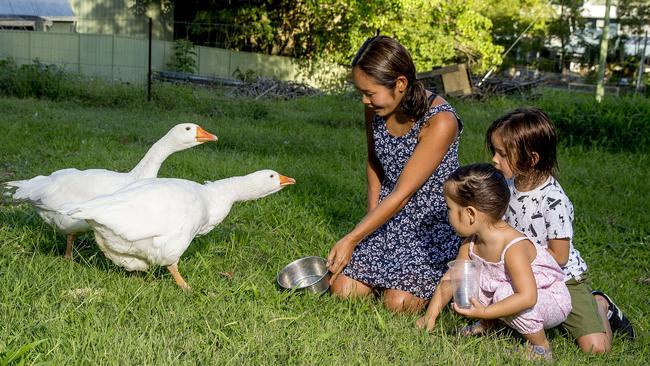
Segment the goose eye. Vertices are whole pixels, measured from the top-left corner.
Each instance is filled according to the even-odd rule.
[[[186,127],[185,130],[188,131],[192,128],[189,127]]]
[[[271,173],[270,178],[274,178],[274,174],[272,174]]]

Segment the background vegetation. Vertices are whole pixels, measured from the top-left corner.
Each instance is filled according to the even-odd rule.
[[[347,65],[363,40],[377,32],[395,37],[412,53],[418,70],[423,71],[436,67],[457,63],[468,63],[474,74],[482,74],[492,67],[522,65],[540,70],[567,73],[571,61],[577,62],[587,70],[598,63],[600,31],[581,16],[586,0],[383,0],[375,1],[339,0],[255,0],[243,2],[227,2],[212,0],[136,0],[134,10],[143,12],[154,3],[161,6],[176,23],[175,37],[187,39],[198,44],[311,60],[320,59]],[[624,77],[631,79],[638,68],[639,54],[627,54],[623,46],[629,37],[642,35],[650,17],[650,4],[645,0],[621,0],[613,3],[617,8],[617,21],[625,31],[611,38],[608,56],[609,67],[608,77],[613,76],[615,82]]]
[[[416,316],[395,315],[385,310],[376,299],[346,302],[326,296],[318,297],[277,291],[273,277],[286,263],[306,255],[326,255],[331,245],[363,216],[365,204],[365,141],[359,96],[352,92],[291,100],[257,100],[227,97],[227,91],[196,89],[171,85],[155,85],[154,101],[147,104],[141,88],[71,81],[48,69],[19,69],[5,63],[0,82],[0,157],[0,181],[27,178],[69,167],[129,170],[167,129],[178,122],[193,121],[221,137],[219,141],[173,155],[164,164],[159,176],[184,178],[201,182],[271,168],[297,179],[298,184],[261,200],[236,205],[227,219],[207,236],[196,239],[180,261],[180,270],[195,290],[183,294],[163,268],[140,274],[129,273],[107,261],[97,249],[91,234],[83,237],[70,262],[62,258],[66,240],[44,224],[29,205],[0,205],[0,358],[0,363],[49,364],[345,364],[520,364],[524,361],[509,352],[517,341],[505,333],[478,338],[458,338],[456,330],[467,322],[447,309],[432,335],[415,329]],[[650,174],[647,140],[637,140],[638,148],[623,147],[646,122],[648,100],[604,99],[612,113],[592,107],[593,101],[572,94],[545,92],[537,100],[524,97],[490,99],[482,103],[453,100],[465,124],[460,147],[461,163],[488,161],[483,136],[490,121],[506,111],[522,105],[543,105],[562,126],[587,112],[599,115],[600,126],[617,125],[596,138],[561,133],[563,144],[559,151],[560,179],[576,208],[575,243],[588,263],[595,287],[609,293],[632,320],[640,338],[634,344],[616,338],[611,355],[585,356],[561,330],[550,331],[557,365],[646,364],[650,358],[649,313],[650,242],[647,191]],[[40,88],[26,88],[27,80],[43,71]],[[616,114],[638,117],[625,126]]]

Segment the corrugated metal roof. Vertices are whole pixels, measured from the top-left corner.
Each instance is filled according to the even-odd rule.
[[[75,16],[71,6],[68,0],[0,0],[0,17],[5,18],[38,17],[50,18],[55,17],[57,18],[62,17],[66,18]]]

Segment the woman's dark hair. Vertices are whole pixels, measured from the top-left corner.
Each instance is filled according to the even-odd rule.
[[[510,198],[510,190],[502,173],[491,164],[484,163],[461,166],[450,175],[446,181],[444,187],[444,194],[458,204],[464,207],[473,206],[478,210],[486,214],[495,221],[501,219],[506,212]]]
[[[405,96],[401,99],[400,108],[404,114],[414,117],[419,118],[425,114],[428,109],[428,102],[425,89],[422,83],[416,79],[416,71],[415,66],[409,53],[404,46],[394,39],[386,36],[376,36],[367,39],[358,51],[351,64],[352,68],[358,67],[361,70],[375,79],[377,83],[394,90],[398,76],[404,76],[408,82]]]
[[[557,137],[554,125],[546,113],[538,108],[520,108],[512,111],[494,121],[488,129],[486,136],[486,144],[493,155],[495,151],[492,141],[493,135],[498,134],[504,145],[507,159],[515,175],[521,175],[532,181],[537,182],[549,176],[555,176],[557,172],[557,160],[556,153]]]

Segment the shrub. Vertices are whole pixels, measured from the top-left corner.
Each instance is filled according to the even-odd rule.
[[[650,150],[650,100],[642,96],[605,97],[601,103],[596,102],[593,94],[586,94],[562,92],[547,92],[535,103],[547,112],[556,125],[561,143],[571,146],[582,145],[589,147],[597,147],[612,151],[639,151],[646,152]]]
[[[177,39],[174,44],[174,52],[170,61],[167,66],[173,71],[183,72],[190,73],[194,73],[196,69],[196,53],[194,49],[195,47],[191,41],[183,39]]]

